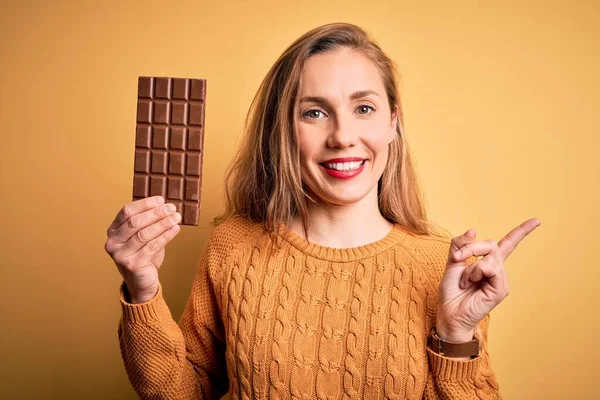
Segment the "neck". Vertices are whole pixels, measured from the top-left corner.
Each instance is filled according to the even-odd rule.
[[[308,204],[308,238],[311,243],[334,248],[350,248],[362,246],[383,239],[391,230],[393,225],[382,216],[378,208],[377,187],[366,196],[359,201],[351,204],[339,205],[321,202]],[[296,215],[290,227],[295,233],[305,238],[300,218]]]

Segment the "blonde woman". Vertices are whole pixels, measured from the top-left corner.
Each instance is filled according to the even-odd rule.
[[[163,297],[158,275],[167,243],[178,234],[180,215],[161,197],[148,198],[125,205],[109,228],[106,247],[124,279],[121,289],[122,317],[119,326],[121,352],[130,381],[141,398],[164,399],[220,398],[229,391],[232,398],[312,399],[501,398],[486,346],[490,311],[509,294],[504,262],[521,240],[541,223],[537,218],[525,221],[500,241],[477,241],[474,228],[453,238],[428,220],[402,125],[402,110],[393,63],[360,27],[348,24],[330,24],[313,29],[294,42],[273,65],[262,83],[248,113],[245,140],[227,176],[227,211],[215,228],[199,262],[189,300],[179,323],[175,322]]]

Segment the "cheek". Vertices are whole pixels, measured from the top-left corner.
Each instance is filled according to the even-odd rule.
[[[392,128],[387,120],[381,119],[376,120],[378,121],[373,121],[373,125],[369,129],[370,134],[365,136],[364,140],[367,144],[373,148],[384,148],[389,145],[393,137],[391,129]]]
[[[377,156],[380,156],[382,152],[387,151],[389,144],[391,140],[389,132],[379,132],[376,134],[367,136],[363,138],[363,141],[368,148]]]
[[[389,143],[391,142],[390,138],[389,131],[385,132],[380,132],[376,135],[371,135],[373,136],[362,138],[365,145],[373,156],[374,158],[374,167],[376,171],[385,168],[386,163],[389,156]]]
[[[317,148],[316,141],[310,139],[310,135],[305,131],[300,130],[298,133],[298,145],[300,157],[300,162],[304,165],[312,160],[316,156]]]

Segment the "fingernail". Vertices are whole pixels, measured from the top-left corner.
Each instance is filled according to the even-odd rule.
[[[461,254],[461,250],[458,250],[454,252],[454,256],[455,258],[459,258]]]
[[[170,203],[165,206],[165,211],[168,212],[174,212],[176,208],[175,207],[172,203]]]

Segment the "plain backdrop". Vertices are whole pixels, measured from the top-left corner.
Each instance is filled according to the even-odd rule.
[[[137,77],[142,75],[204,78],[208,80],[201,219],[199,227],[185,227],[169,246],[161,275],[166,299],[177,321],[187,300],[196,264],[212,229],[209,222],[223,210],[223,176],[239,141],[247,109],[264,75],[284,49],[307,30],[329,22],[353,22],[370,32],[399,66],[408,140],[414,152],[432,218],[456,236],[475,226],[479,239],[499,239],[527,218],[540,217],[543,225],[527,238],[506,262],[511,293],[492,313],[489,341],[492,365],[506,399],[590,399],[599,397],[598,257],[600,124],[600,3],[596,1],[305,1],[59,1],[1,1],[0,10],[0,251],[2,303],[0,353],[0,398],[10,399],[135,399],[120,357],[117,335],[120,276],[103,248],[109,223],[132,195]]]

